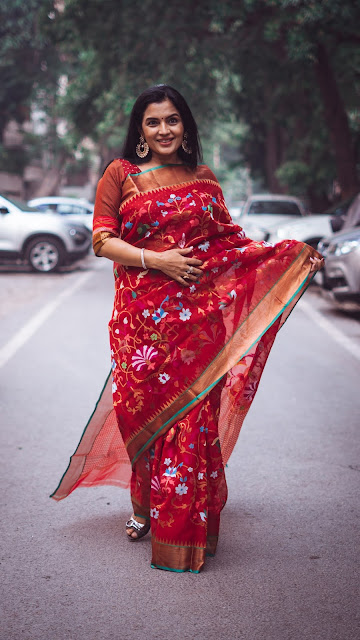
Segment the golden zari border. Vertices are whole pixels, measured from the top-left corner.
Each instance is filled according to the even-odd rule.
[[[251,348],[280,316],[282,324],[305,289],[311,277],[309,273],[309,258],[314,252],[312,248],[306,245],[290,266],[253,310],[245,319],[222,350],[191,387],[166,407],[152,420],[144,427],[135,434],[131,440],[125,443],[133,466],[140,455],[150,447],[156,439],[165,433],[176,422],[186,415],[190,409],[197,405],[227,372],[240,361]]]

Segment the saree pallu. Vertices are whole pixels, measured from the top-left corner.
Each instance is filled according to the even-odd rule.
[[[112,372],[70,464],[52,498],[61,500],[77,487],[103,484],[130,485],[135,514],[151,518],[153,551],[152,566],[177,571],[200,571],[207,553],[214,553],[218,534],[220,512],[226,501],[226,485],[224,467],[234,447],[244,419],[254,398],[268,356],[277,333],[310,281],[310,257],[319,254],[301,242],[287,240],[274,245],[251,241],[240,227],[232,223],[216,178],[207,167],[201,166],[195,172],[182,165],[168,165],[143,172],[132,165],[127,170],[123,160],[113,162],[110,188],[117,188],[114,171],[121,175],[120,211],[112,229],[107,217],[97,216],[95,243],[117,235],[134,246],[156,251],[193,246],[191,256],[203,260],[203,276],[184,287],[159,271],[114,265],[115,297],[112,317],[109,323],[112,364]],[[104,183],[99,192],[105,191]]]

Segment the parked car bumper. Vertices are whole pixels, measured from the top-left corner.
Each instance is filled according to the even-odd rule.
[[[359,249],[341,257],[341,259],[333,255],[327,254],[324,271],[322,274],[322,284],[325,295],[331,299],[336,305],[348,310],[360,310],[360,271],[359,267],[360,261],[360,245]]]

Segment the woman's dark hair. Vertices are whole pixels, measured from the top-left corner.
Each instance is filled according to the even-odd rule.
[[[178,111],[181,117],[185,132],[187,133],[187,144],[191,150],[191,154],[188,154],[180,147],[178,151],[179,158],[194,169],[202,158],[201,147],[196,123],[189,107],[183,96],[176,89],[164,84],[159,84],[151,87],[144,91],[137,99],[133,107],[130,118],[127,135],[123,149],[122,154],[124,158],[138,165],[151,160],[151,149],[145,159],[138,158],[136,154],[136,146],[139,142],[140,133],[144,113],[148,106],[153,103],[160,103],[168,99],[172,102]]]

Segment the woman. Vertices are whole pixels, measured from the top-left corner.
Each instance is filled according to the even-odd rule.
[[[206,556],[215,554],[219,530],[220,512],[226,502],[227,490],[224,469],[251,403],[276,334],[309,282],[311,272],[321,267],[320,255],[305,244],[288,240],[275,245],[251,241],[229,216],[218,181],[208,167],[198,164],[200,154],[197,127],[188,105],[178,92],[166,85],[152,87],[140,95],[133,107],[123,157],[109,164],[98,185],[94,217],[94,253],[114,261],[115,295],[113,314],[109,324],[112,361],[112,378],[108,382],[66,472],[52,497],[60,501],[79,485],[114,484],[131,487],[133,513],[125,528],[130,541],[140,540],[152,526],[152,567],[175,571],[200,572]]]

